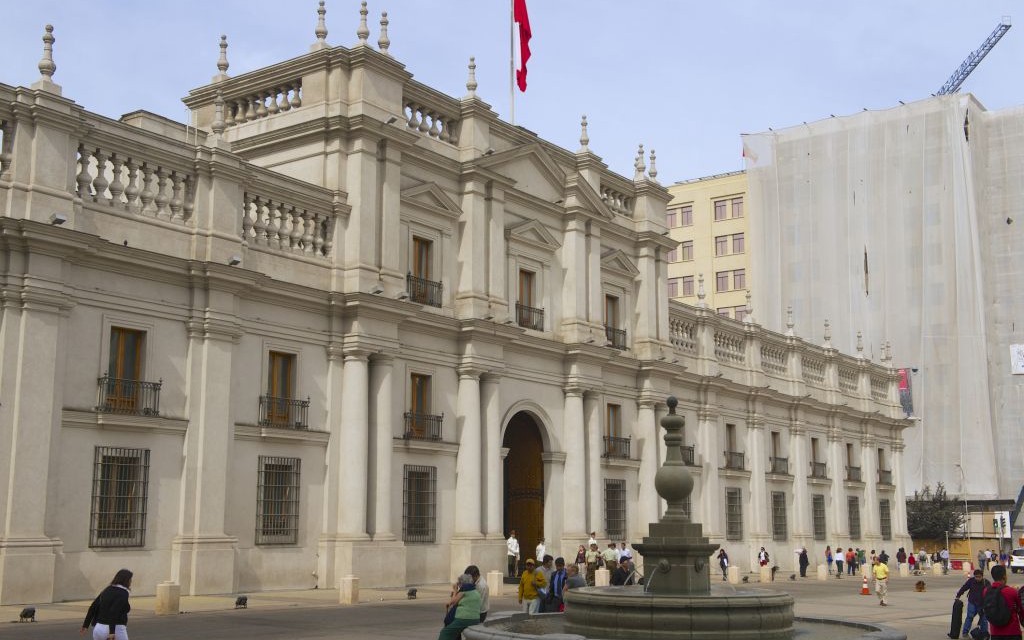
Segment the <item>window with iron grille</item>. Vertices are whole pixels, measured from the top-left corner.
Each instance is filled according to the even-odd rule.
[[[848,496],[848,515],[850,534],[850,540],[859,540],[861,537],[861,527],[860,520],[859,499],[857,496]]]
[[[883,540],[892,540],[891,512],[890,503],[889,499],[882,499],[879,504],[879,512],[880,532]]]
[[[741,540],[743,537],[743,525],[742,498],[741,489],[737,488],[726,488],[726,540]]]
[[[688,520],[692,521],[692,506],[691,495],[689,494],[683,499],[683,511],[684,515]]]
[[[813,534],[814,540],[825,540],[827,535],[826,528],[825,495],[821,494],[816,494],[812,496],[812,514]]]
[[[258,482],[255,542],[259,544],[294,544],[298,543],[299,499],[301,460],[297,458],[258,456]]]
[[[607,537],[613,540],[626,539],[626,493],[624,480],[605,480],[605,528]]]
[[[788,536],[787,525],[786,500],[785,492],[771,492],[773,540],[786,540]]]
[[[403,496],[403,541],[410,543],[434,543],[436,539],[436,467],[428,466],[404,465]]]
[[[90,547],[140,547],[145,545],[149,463],[150,453],[149,449],[134,449],[103,447],[95,447],[92,500],[90,524]]]

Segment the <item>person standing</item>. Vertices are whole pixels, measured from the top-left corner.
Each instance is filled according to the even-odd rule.
[[[130,608],[129,597],[133,573],[127,569],[121,569],[115,575],[111,582],[95,599],[90,606],[83,622],[80,634],[84,635],[90,626],[93,626],[92,633],[93,640],[106,640],[112,636],[117,640],[128,640],[127,625],[127,619]]]
[[[834,554],[834,558],[836,566],[837,578],[841,579],[843,574],[844,553],[843,553],[841,545],[837,545]]]
[[[725,581],[727,580],[727,574],[728,570],[729,562],[728,556],[724,549],[725,548],[720,548],[717,557],[722,573],[722,580]]]
[[[832,575],[833,571],[833,565],[834,559],[830,545],[828,545],[825,551],[825,555],[827,570],[828,575]]]
[[[563,609],[564,611],[564,602],[566,593],[571,589],[580,588],[587,586],[586,580],[579,572],[579,568],[575,565],[570,565],[567,569],[567,576],[565,584],[562,590]]]
[[[591,545],[597,545],[598,543],[596,536],[596,531],[590,532],[589,537],[586,548],[589,549]]]
[[[801,549],[798,559],[799,566],[800,572],[800,577],[807,578],[806,574],[809,563],[809,558],[808,553],[805,547]]]
[[[553,564],[553,559],[551,555],[545,555],[540,565],[536,568],[536,572],[542,575],[546,584],[551,585],[551,577],[555,571]],[[550,595],[550,591],[546,594],[541,593],[538,602],[538,613],[551,612],[548,608],[549,600],[545,595]]]
[[[518,596],[518,603],[523,607],[523,611],[529,614],[535,614],[539,612],[539,608],[540,602],[538,589],[542,589],[547,586],[544,576],[540,571],[535,570],[535,562],[532,558],[526,560],[525,567],[520,577]]]
[[[546,548],[544,542],[544,538],[540,538],[539,542],[536,547],[534,556],[538,562],[542,562],[546,554]]]
[[[624,586],[629,578],[628,559],[623,559],[618,561],[617,567],[615,568],[610,577],[610,584],[613,586]]]
[[[761,567],[767,566],[770,560],[770,557],[764,546],[762,546],[758,554],[758,562]]]
[[[595,586],[595,576],[601,555],[596,542],[590,545],[588,550],[586,553],[586,581],[589,586]]]
[[[978,564],[978,568],[984,572],[986,568],[986,550],[979,550],[977,556]]]
[[[578,549],[575,560],[574,564],[578,566],[578,570],[585,573],[587,560],[586,559],[587,548],[581,544]]]
[[[943,548],[939,553],[939,557],[942,563],[944,573],[948,572],[949,566],[949,552],[947,548]]]
[[[851,576],[855,575],[856,567],[856,555],[852,547],[848,547],[845,557],[847,568],[847,574]]]
[[[487,616],[489,609],[489,586],[476,565],[471,565],[466,568],[464,573],[473,577],[476,586],[476,590],[480,595],[480,623],[484,622]]]
[[[602,558],[604,562],[604,567],[611,572],[614,571],[618,564],[619,555],[614,542],[609,542],[608,546],[602,553]]]
[[[520,548],[518,540],[516,536],[516,531],[512,529],[509,537],[506,542],[507,547],[508,567],[508,576],[512,578],[518,577],[518,564],[520,556]]]
[[[982,597],[985,590],[991,586],[990,582],[984,578],[984,572],[980,569],[975,569],[972,577],[969,577],[954,597],[959,600],[964,593],[968,594],[966,611],[964,617],[961,633],[961,638],[968,638],[973,619],[976,614],[979,618],[979,626],[983,630],[987,629],[987,621],[982,604]]]
[[[455,608],[454,618],[441,629],[437,640],[455,640],[461,636],[462,629],[480,623],[480,608],[481,598],[471,575],[464,574],[459,577],[458,583],[459,589],[452,597],[447,605],[448,610]]]
[[[990,571],[992,579],[992,584],[983,590],[982,599],[982,604],[988,623],[989,634],[993,638],[1021,638],[1021,621],[1024,617],[1024,604],[1021,600],[1021,594],[1015,589],[1006,584],[1006,568],[1000,564],[992,567]],[[989,593],[994,590],[1003,598],[1006,607],[1009,611],[1009,619],[1007,623],[1001,625],[992,619],[993,615],[988,606]]]
[[[873,564],[872,570],[875,582],[875,592],[879,599],[880,606],[887,606],[886,600],[889,571],[888,566],[875,557]]]
[[[563,595],[568,577],[564,558],[559,557],[554,560],[555,570],[551,576],[548,601],[544,609],[549,612],[560,612],[564,611],[564,604]]]

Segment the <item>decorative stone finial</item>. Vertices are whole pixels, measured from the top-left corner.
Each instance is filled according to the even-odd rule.
[[[746,304],[744,319],[744,323],[753,323],[754,319],[753,317],[752,300],[752,296],[750,290],[748,289],[745,296]]]
[[[856,338],[857,338],[856,343],[857,357],[862,360],[864,356],[864,347],[863,340],[862,331],[857,331]]]
[[[476,98],[476,90],[478,86],[475,73],[476,70],[475,57],[471,56],[469,59],[468,74],[466,85],[467,93],[465,97],[468,98]]]
[[[214,133],[215,137],[219,139],[223,133],[226,127],[224,119],[224,102],[221,91],[218,91],[215,100],[215,110],[214,119],[211,125],[211,129]]]
[[[831,341],[831,329],[829,320],[826,318],[824,322],[824,348],[830,349],[832,348]]]
[[[699,307],[706,307],[705,297],[706,297],[704,285],[704,278],[703,273],[698,273],[698,290],[697,294]]]
[[[221,35],[219,44],[220,54],[217,62],[218,74],[214,76],[213,81],[218,82],[228,79],[227,71],[229,67],[227,55],[228,44],[226,35]]]
[[[655,477],[655,487],[657,492],[667,503],[667,509],[659,522],[689,522],[685,501],[692,491],[694,485],[692,474],[687,470],[682,458],[683,430],[686,418],[675,413],[677,402],[673,396],[666,400],[670,412],[660,420],[661,425],[665,432],[664,437],[666,458],[661,468],[657,470]]]
[[[795,327],[793,308],[792,305],[787,305],[787,320],[786,324],[787,328],[786,335],[790,337],[795,336],[794,326]]]
[[[360,23],[356,33],[360,44],[367,44],[369,33],[369,29],[367,23],[367,18],[368,12],[366,0],[361,1],[360,16]]]
[[[318,41],[326,44],[326,38],[328,33],[325,18],[326,11],[325,4],[325,0],[320,0],[318,10],[317,9],[318,17],[317,24],[315,30],[315,35]]]
[[[584,113],[581,118],[581,126],[580,147],[577,153],[584,153],[589,152],[589,141],[587,117]]]
[[[643,144],[639,144],[638,150],[634,165],[635,170],[634,177],[634,181],[639,181],[643,179],[646,168],[644,161],[644,153]]]
[[[656,178],[658,173],[656,167],[656,154],[654,149],[651,149],[650,154],[650,166],[648,174],[652,181],[656,182]]]
[[[55,41],[53,34],[54,27],[48,23],[45,27],[45,32],[42,38],[44,43],[43,52],[43,56],[39,62],[38,66],[43,82],[51,81],[57,67],[53,59],[53,45]]]
[[[675,410],[678,404],[677,398],[673,396],[669,396],[666,400],[666,404],[669,410],[669,414],[675,414]]]
[[[385,10],[381,15],[380,26],[380,35],[378,41],[378,49],[384,54],[390,56],[388,49],[390,45],[390,41],[387,30],[389,22],[388,14]]]

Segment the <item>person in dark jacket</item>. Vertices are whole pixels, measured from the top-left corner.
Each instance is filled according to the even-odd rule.
[[[970,632],[975,615],[979,616],[979,625],[982,630],[987,631],[988,627],[982,603],[982,595],[985,589],[991,586],[990,582],[984,578],[984,573],[980,568],[973,571],[973,577],[969,578],[958,591],[955,598],[960,599],[964,593],[968,594],[966,611],[961,632],[965,639]]]
[[[802,548],[798,557],[800,577],[807,577],[806,575],[807,569],[809,565],[809,557],[806,548]]]
[[[628,559],[624,558],[619,561],[618,567],[612,572],[610,579],[610,584],[614,586],[625,586],[629,576],[629,563]]]
[[[109,636],[114,636],[116,640],[128,640],[127,626],[127,619],[130,608],[129,600],[130,590],[133,574],[130,570],[121,569],[115,575],[110,585],[103,590],[93,602],[89,608],[81,629],[80,634],[84,635],[90,626],[93,626],[92,633],[93,640],[107,640]]]

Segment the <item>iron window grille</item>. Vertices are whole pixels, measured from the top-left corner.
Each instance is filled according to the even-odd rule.
[[[160,393],[163,381],[152,382],[131,379],[115,378],[106,373],[98,379],[99,394],[97,410],[102,412],[109,413],[154,416],[160,415]]]
[[[440,308],[442,305],[442,283],[438,281],[434,281],[412,275],[412,273],[407,273],[407,290],[410,301],[431,306]]]
[[[517,324],[522,327],[538,331],[544,331],[544,309],[532,307],[516,302],[516,312]]]
[[[259,456],[258,465],[258,481],[255,541],[257,545],[296,544],[298,540],[299,507],[301,460],[297,458]]]
[[[770,457],[770,465],[771,473],[788,475],[789,471],[788,458],[776,457]]]
[[[893,485],[892,472],[893,471],[884,469],[879,469],[878,474],[878,480],[879,484]]]
[[[441,438],[443,419],[443,414],[437,415],[412,412],[404,412],[404,429],[403,438],[408,439],[439,441]]]
[[[624,480],[605,480],[605,527],[607,536],[613,540],[626,539],[626,493]]]
[[[145,545],[150,450],[103,447],[97,446],[94,451],[94,466],[92,500],[90,524],[90,547],[141,547]]]
[[[861,469],[860,467],[847,466],[847,481],[854,481],[859,482],[862,480]]]
[[[604,436],[604,453],[603,457],[608,458],[613,458],[630,459],[630,438],[624,437]]]
[[[772,504],[772,517],[773,539],[777,541],[782,541],[788,538],[786,503],[786,497],[784,492],[772,492],[771,496]]]
[[[436,539],[436,467],[428,466],[404,465],[403,470],[403,541],[410,543],[434,543]]]
[[[745,469],[744,452],[728,451],[724,451],[725,461],[725,467],[728,469],[732,469],[741,470]]]
[[[743,517],[742,496],[740,488],[726,488],[726,540],[741,540],[743,537]]]
[[[890,502],[888,499],[882,499],[879,504],[879,513],[880,531],[882,539],[887,541],[892,539],[891,511]]]
[[[259,425],[302,430],[308,429],[308,412],[310,405],[310,399],[301,400],[290,398],[275,397],[268,394],[259,396]]]
[[[626,350],[626,330],[613,327],[606,324],[605,329],[606,339],[610,347],[620,350]]]
[[[859,498],[856,496],[848,496],[848,513],[850,536],[850,540],[860,540],[861,536],[860,510],[859,503]]]
[[[815,540],[825,540],[827,535],[826,526],[825,496],[821,494],[816,494],[812,496],[812,514],[813,536]]]
[[[811,462],[811,478],[824,479],[826,478],[826,463],[822,462]]]

